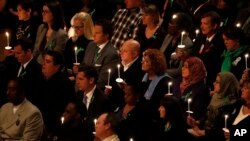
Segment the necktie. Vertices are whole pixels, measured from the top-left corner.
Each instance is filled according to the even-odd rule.
[[[87,108],[87,97],[84,93],[83,102],[86,106]]]
[[[22,76],[25,71],[25,69],[23,65],[21,65],[21,70],[18,76],[18,77]]]
[[[96,49],[94,58],[94,62],[96,62],[100,56],[99,50],[101,49],[97,46]]]

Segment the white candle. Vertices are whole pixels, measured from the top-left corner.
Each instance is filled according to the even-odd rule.
[[[74,48],[75,52],[75,60],[77,64],[77,47]]]
[[[197,37],[200,31],[198,30],[200,29],[197,29],[195,30],[196,36]]]
[[[247,54],[245,54],[245,62],[246,70],[248,67],[247,62],[249,55]]]
[[[94,124],[96,127],[97,120],[98,119],[94,119]]]
[[[110,83],[110,79],[111,69],[108,69],[108,87]]]
[[[64,121],[64,117],[61,117],[61,122],[63,125]]]
[[[118,78],[120,78],[120,64],[117,65],[118,71]]]
[[[190,97],[188,100],[188,111],[190,111],[190,104],[192,99]]]
[[[227,129],[227,121],[228,115],[225,115],[225,129]]]
[[[9,45],[9,34],[10,33],[6,32],[7,44],[8,47]]]
[[[182,31],[181,36],[181,45],[183,45],[183,37],[185,33],[185,31]]]
[[[168,94],[170,94],[170,87],[172,84],[172,82],[168,82]]]

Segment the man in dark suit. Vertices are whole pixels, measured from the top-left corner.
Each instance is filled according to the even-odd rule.
[[[220,17],[216,12],[212,11],[207,13],[206,13],[202,16],[201,20],[201,24],[200,28],[203,35],[198,37],[195,41],[194,44],[193,51],[194,55],[200,58],[203,62],[206,68],[207,72],[207,77],[206,81],[208,86],[213,89],[213,82],[214,82],[218,72],[220,72],[221,64],[222,64],[222,60],[221,56],[225,48],[221,33],[219,32],[220,26]]]
[[[22,140],[39,141],[41,138],[43,131],[44,124],[43,123],[42,115],[37,107],[35,106],[25,98],[25,90],[22,84],[24,84],[22,82],[15,78],[16,79],[11,79],[8,84],[7,89],[8,89],[7,94],[9,102],[2,106],[0,112],[0,140]]]
[[[34,48],[32,42],[32,41],[26,38],[22,38],[17,41],[14,48],[15,57],[19,63],[14,75],[15,77],[19,77],[22,81],[26,90],[26,96],[28,100],[35,104],[36,96],[37,89],[39,89],[43,76],[42,77],[41,67],[33,57],[33,53],[32,55],[33,49]]]
[[[48,50],[45,55],[42,67],[42,72],[44,76],[44,80],[42,84],[41,85],[41,89],[37,90],[39,100],[38,102],[38,106],[42,113],[44,118],[45,126],[49,135],[53,136],[60,126],[60,119],[64,111],[64,109],[70,100],[74,99],[75,97],[74,87],[66,75],[62,73],[63,64],[64,64],[63,58],[62,54],[56,51]]]
[[[87,109],[87,115],[86,119],[87,129],[87,134],[89,138],[89,140],[93,140],[94,124],[94,119],[97,119],[102,113],[110,111],[110,104],[108,99],[104,94],[97,86],[96,84],[98,79],[98,75],[95,67],[90,65],[83,65],[85,66],[80,66],[78,71],[77,76],[76,84],[79,90],[80,90],[78,94],[77,93],[77,98],[84,103]]]
[[[100,20],[95,23],[94,30],[94,41],[89,43],[86,50],[83,64],[92,65],[94,65],[97,69],[99,77],[98,76],[97,84],[100,88],[104,89],[104,86],[107,85],[108,79],[108,69],[115,70],[117,65],[119,62],[119,56],[116,50],[111,44],[110,39],[112,35],[112,27],[110,22],[106,20]],[[111,77],[112,78],[113,77],[112,72]]]
[[[125,83],[132,84],[137,84],[141,83],[144,73],[141,68],[141,59],[139,55],[140,53],[140,46],[139,42],[133,39],[131,39],[126,41],[125,41],[121,48],[120,49],[121,65],[122,63],[121,72],[121,77],[124,81]],[[109,95],[109,97],[112,102],[114,107],[119,107],[123,106],[124,102],[124,93],[122,89],[122,84],[118,84],[117,82],[113,81],[112,82],[112,86],[113,86],[112,90]]]

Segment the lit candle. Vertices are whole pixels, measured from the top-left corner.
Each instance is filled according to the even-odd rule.
[[[130,141],[133,141],[133,138],[130,138]]]
[[[185,33],[185,31],[182,31],[181,36],[181,45],[183,45],[183,37]]]
[[[198,30],[200,29],[197,29],[195,30],[196,36],[197,37],[200,31]]]
[[[75,60],[77,64],[77,47],[74,48],[75,52]]]
[[[190,97],[188,100],[188,110],[190,113],[190,104],[192,99]]]
[[[225,115],[225,129],[227,129],[227,121],[228,115]]]
[[[240,28],[241,26],[242,25],[238,22],[236,25],[236,27]]]
[[[176,19],[177,17],[176,13],[175,15],[174,13],[172,16],[172,19]]]
[[[111,69],[108,69],[108,87],[110,83],[110,79]]]
[[[248,68],[247,61],[247,60],[249,56],[248,54],[245,54],[245,62],[246,70]]]
[[[120,78],[120,64],[117,65],[118,71],[118,78]]]
[[[9,45],[9,34],[10,33],[6,32],[7,44],[8,47]]]
[[[96,127],[97,120],[98,119],[94,119],[94,124]]]
[[[63,125],[64,121],[64,117],[61,117],[61,122]]]
[[[168,82],[168,94],[170,94],[170,87],[172,84],[172,82]]]

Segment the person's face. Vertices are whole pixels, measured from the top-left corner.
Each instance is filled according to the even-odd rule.
[[[125,103],[130,104],[134,104],[135,103],[137,99],[135,95],[132,90],[131,86],[125,86],[124,91],[125,95],[124,93],[124,97]]]
[[[77,110],[76,112],[75,105],[72,103],[68,103],[68,105],[67,105],[63,114],[64,120],[65,123],[71,121],[75,120],[77,115]]]
[[[227,37],[223,34],[223,38],[225,46],[226,46],[227,50],[232,51],[233,51],[239,47],[239,41],[232,39],[231,39]]]
[[[170,23],[169,21],[168,28],[168,33],[171,35],[177,35],[178,33],[178,27],[175,19],[172,19]]]
[[[97,137],[102,139],[106,133],[106,132],[108,129],[110,125],[111,124],[106,124],[104,123],[106,118],[107,114],[103,114],[100,116],[99,117],[95,126],[95,130],[96,134],[95,134]]]
[[[245,83],[241,89],[242,92],[241,97],[243,100],[247,102],[247,104],[250,104],[250,85],[248,82],[246,85]]]
[[[142,16],[142,23],[145,25],[149,25],[147,24],[153,23],[153,17],[150,15],[146,13],[143,13]]]
[[[94,42],[97,44],[101,44],[107,41],[108,41],[108,35],[104,34],[102,28],[102,26],[96,25],[94,27]]]
[[[49,8],[45,5],[44,4],[42,11],[43,22],[47,23],[51,23],[53,20],[53,15]]]
[[[23,9],[21,5],[18,5],[17,8],[18,19],[24,21],[28,20],[29,18],[30,20],[31,9],[27,10],[27,11]]]
[[[217,93],[220,91],[220,80],[221,80],[219,76],[217,76],[215,82],[213,83],[214,87],[214,92]]]
[[[74,30],[76,35],[79,36],[83,35],[84,33],[84,26],[81,20],[77,19],[73,20],[73,25],[72,26]]]
[[[120,49],[120,56],[122,61],[126,63],[128,63],[134,60],[135,59],[133,53],[132,49],[131,49],[127,43],[125,42],[121,48]]]
[[[94,78],[90,78],[90,79],[86,77],[84,72],[79,72],[78,71],[77,76],[76,84],[79,90],[83,91],[87,91],[91,88],[93,88],[90,86],[94,85]]]
[[[16,102],[17,104],[18,98],[17,94],[18,92],[17,83],[16,82],[11,80],[12,81],[9,81],[7,88],[7,97],[9,101],[10,102],[15,104]]]
[[[161,105],[158,110],[159,110],[160,116],[160,118],[165,118],[166,116],[166,109]]]
[[[188,78],[190,74],[189,67],[187,62],[185,62],[182,68],[182,77],[184,78]]]
[[[142,59],[142,70],[146,72],[149,72],[151,69],[151,62],[148,56],[144,56]]]
[[[49,55],[45,55],[42,66],[42,72],[46,79],[48,79],[55,74],[55,73],[59,71],[60,65],[54,65],[53,57]]]
[[[29,49],[25,52],[20,45],[17,45],[14,49],[15,56],[18,62],[22,64],[24,64],[30,60],[31,59],[31,55],[32,53],[30,49]]]
[[[216,30],[217,25],[215,24],[213,25],[210,17],[205,17],[201,19],[201,26],[200,24],[201,31],[203,35],[210,36],[214,34]]]

